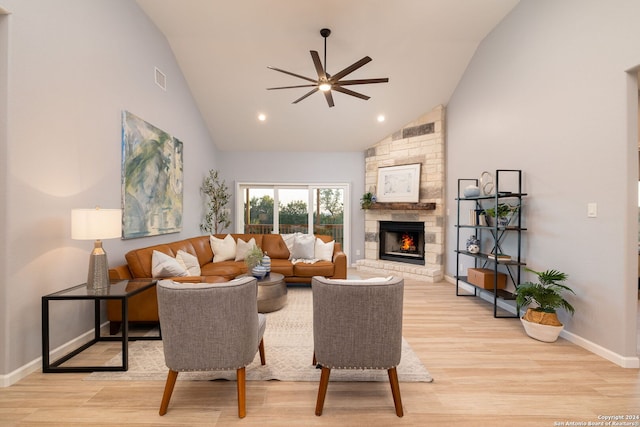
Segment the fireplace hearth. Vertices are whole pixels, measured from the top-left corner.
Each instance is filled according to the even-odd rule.
[[[425,265],[424,248],[425,250],[425,226],[423,222],[383,221],[379,221],[379,259],[421,265]]]

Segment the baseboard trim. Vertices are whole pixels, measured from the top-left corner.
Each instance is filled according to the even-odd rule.
[[[636,356],[632,357],[623,356],[564,329],[559,336],[568,341],[581,347],[621,367],[626,368],[635,369],[640,368],[640,357]],[[515,315],[515,307],[499,300],[498,305],[500,308]],[[493,301],[493,294],[481,291],[479,297],[492,303]],[[465,283],[461,283],[460,288],[473,292],[476,288]],[[445,275],[445,281],[455,285],[456,279],[451,276]]]
[[[0,376],[0,388],[9,387],[34,372],[41,371],[42,367],[42,357],[39,357],[7,374]],[[92,328],[91,330],[73,339],[50,351],[50,360],[56,360],[61,357],[88,342],[94,338],[94,331]],[[101,325],[101,329],[108,327],[109,322],[106,322]]]

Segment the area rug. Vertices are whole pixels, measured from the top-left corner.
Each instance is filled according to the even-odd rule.
[[[267,313],[267,323],[264,340],[267,365],[261,366],[259,354],[246,369],[246,380],[310,381],[318,383],[321,370],[312,365],[313,350],[312,307],[311,289],[307,287],[289,287],[288,292],[287,303],[283,309],[272,313]],[[129,347],[129,370],[124,372],[95,372],[85,377],[86,380],[166,380],[167,373],[161,341],[133,341]],[[399,382],[430,382],[434,380],[403,337],[401,361],[397,368]],[[386,370],[340,370],[336,369],[331,372],[330,381],[389,381]],[[183,372],[178,375],[178,380],[236,380],[236,371],[213,371],[211,372]],[[121,356],[117,355],[107,365],[121,365]]]

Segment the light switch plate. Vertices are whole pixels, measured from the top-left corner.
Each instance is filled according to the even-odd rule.
[[[598,217],[597,216],[597,203],[595,202],[589,202],[587,205],[587,217],[592,218]]]

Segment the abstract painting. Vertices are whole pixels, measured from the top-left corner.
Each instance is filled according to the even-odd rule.
[[[122,112],[122,183],[123,233],[124,239],[180,232],[182,228],[183,196],[183,143],[169,134],[126,111]]]

